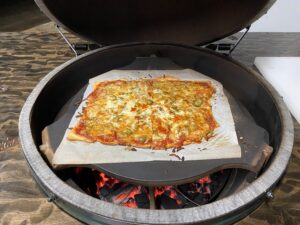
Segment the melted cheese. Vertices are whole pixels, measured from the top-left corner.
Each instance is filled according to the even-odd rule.
[[[163,78],[155,80],[123,81],[122,80],[102,82],[96,84],[93,92],[88,98],[88,105],[84,110],[79,122],[72,131],[72,140],[76,137],[85,137],[80,140],[93,141],[98,141],[107,144],[116,144],[127,145],[157,149],[164,149],[170,147],[177,147],[181,146],[185,143],[200,143],[202,139],[209,136],[218,125],[213,117],[210,103],[210,99],[214,92],[213,87],[207,82],[185,81],[164,79]]]

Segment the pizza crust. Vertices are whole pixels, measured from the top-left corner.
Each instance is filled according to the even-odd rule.
[[[93,142],[95,142],[86,137],[78,134],[73,130],[71,130],[68,134],[67,139],[70,141],[82,141],[91,143]]]

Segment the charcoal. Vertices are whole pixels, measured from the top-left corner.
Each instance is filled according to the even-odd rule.
[[[194,201],[200,205],[202,205],[208,203],[209,199],[209,196],[206,194],[200,193],[192,200]]]
[[[201,193],[206,193],[206,186],[204,186],[200,188],[201,192],[200,190]]]
[[[190,199],[194,199],[198,194],[198,192],[193,192],[191,191],[187,193],[189,194],[185,195]]]
[[[111,190],[111,194],[115,197],[122,193],[129,192],[132,190],[134,186],[130,184],[125,185],[124,187],[118,186],[120,185],[115,185]]]
[[[187,199],[183,196],[187,196],[186,197],[188,196],[183,193],[180,193],[178,190],[177,194],[176,199],[180,201],[182,205],[187,203]]]
[[[132,201],[139,208],[150,209],[150,201],[146,187],[140,187],[140,193],[131,198],[130,194],[136,187],[131,184],[120,182],[115,182],[115,179],[107,177],[109,179],[100,189],[98,193],[97,189],[97,185],[103,178],[99,176],[99,172],[86,168],[75,168],[72,178],[77,185],[88,194],[99,198],[99,199],[117,204],[131,203]],[[171,190],[163,187],[164,193],[160,196],[155,198],[155,204],[157,209],[175,209],[195,207],[195,204],[186,199],[189,199],[200,205],[207,204],[211,199],[215,198],[218,192],[220,192],[226,181],[230,172],[231,171],[224,171],[215,173],[210,176],[211,180],[211,184],[204,183],[200,184],[198,180],[191,183],[184,184],[177,186],[178,189],[176,199],[169,197],[176,188]],[[207,193],[207,188],[210,188],[211,194]]]
[[[178,209],[182,208],[182,206],[178,204],[177,204],[176,200],[171,198],[164,193],[164,194],[161,195],[161,208],[166,209]]]
[[[100,189],[100,195],[104,197],[108,197],[109,196],[111,192],[109,188],[105,186],[104,187]]]
[[[142,193],[140,194],[136,194],[134,197],[135,200],[138,207],[139,208],[150,208],[150,201],[147,194],[146,193]]]
[[[190,185],[188,184],[185,184],[178,186],[178,188],[182,193],[186,194],[190,188]]]
[[[202,185],[200,183],[196,183],[195,186],[196,188],[200,188]]]
[[[74,172],[73,179],[78,186],[89,194],[95,197],[97,197],[96,191],[97,192],[96,180],[93,173],[90,169],[86,168],[82,168],[80,172],[76,174]]]
[[[216,192],[217,191],[221,188],[221,185],[214,182],[215,183],[211,183],[209,187],[212,193]]]
[[[195,203],[189,202],[185,204],[184,207],[185,208],[189,208],[197,206],[194,204]]]
[[[146,193],[139,193],[141,194],[136,194],[134,197],[137,202],[143,202],[141,203],[149,202],[149,199]]]
[[[121,188],[121,186],[124,186],[124,183],[118,183],[114,184],[111,188],[111,192],[113,192]]]
[[[115,203],[116,204],[120,204],[121,202],[125,202],[129,200],[127,197],[123,198],[125,199],[120,199],[116,200],[117,197],[122,194],[126,194],[124,195],[127,196],[128,196],[131,191],[133,190],[134,186],[130,184],[125,185],[127,186],[121,187],[113,192],[111,192],[111,195],[109,197],[109,201],[111,201]]]

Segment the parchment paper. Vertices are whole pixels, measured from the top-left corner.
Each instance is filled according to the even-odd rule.
[[[84,99],[92,92],[94,83],[99,81],[121,79],[133,80],[138,79],[151,79],[165,75],[175,77],[182,80],[196,80],[211,81],[216,90],[216,92],[212,98],[212,110],[215,118],[219,125],[214,131],[214,136],[207,141],[203,140],[201,144],[195,144],[185,145],[183,149],[176,153],[180,158],[184,157],[185,161],[190,160],[221,159],[220,158],[241,158],[241,149],[238,143],[234,122],[229,104],[227,98],[224,93],[222,85],[218,82],[202,74],[190,69],[183,70],[146,70],[142,71],[130,70],[113,70],[98,76],[90,79],[89,84],[84,94]],[[92,143],[87,143],[79,141],[70,141],[66,139],[69,130],[66,130],[62,141],[54,155],[52,163],[55,165],[63,165],[113,163],[151,161],[159,160],[172,161],[179,161],[176,157],[170,155],[173,149],[163,150],[156,150],[137,148],[137,151],[126,150],[126,146],[114,145],[106,145],[98,142]],[[69,127],[74,127],[80,119],[75,117],[87,103],[82,102],[72,117]]]

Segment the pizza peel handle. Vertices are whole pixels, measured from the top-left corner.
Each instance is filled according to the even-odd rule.
[[[66,165],[62,167],[83,166],[99,170],[121,180],[151,186],[181,184],[189,182],[222,169],[233,168],[239,168],[249,170],[257,173],[264,164],[266,160],[272,152],[272,148],[268,144],[268,135],[266,131],[257,125],[244,107],[240,104],[228,93],[226,93],[230,104],[242,153],[242,158],[236,158],[218,159],[204,160],[182,161],[157,161],[143,162],[117,163],[74,165]],[[51,152],[55,152],[61,141],[73,115],[78,106],[78,102],[82,97],[86,87],[83,87],[62,109],[58,115],[56,121],[44,129],[43,134],[43,145],[40,150],[46,155],[50,162],[52,161]],[[154,70],[173,69],[179,70],[181,68],[168,59],[163,59],[155,57],[145,57],[136,59],[133,63],[121,69],[127,70],[148,69]]]

